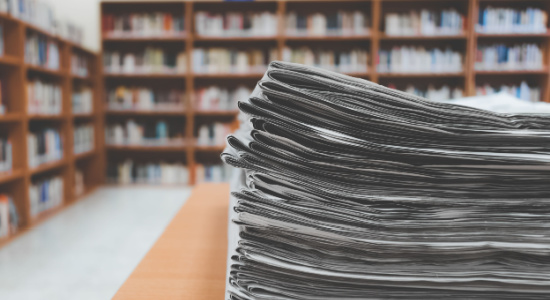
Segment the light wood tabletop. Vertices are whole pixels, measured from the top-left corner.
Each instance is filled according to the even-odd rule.
[[[229,193],[229,184],[201,184],[194,188],[190,197],[168,226],[162,235],[119,290],[113,299],[118,300],[133,299],[131,300],[148,299],[177,300],[188,299],[198,300],[205,299],[224,299],[227,246],[227,236]]]

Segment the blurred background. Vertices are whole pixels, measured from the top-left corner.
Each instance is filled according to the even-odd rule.
[[[271,1],[180,1],[0,0],[0,299],[109,299],[143,256],[187,198],[191,187],[204,182],[228,182],[231,170],[221,164],[220,156],[225,144],[225,137],[238,127],[238,101],[248,96],[273,59],[310,65],[358,77],[435,101],[465,101],[473,105],[503,104],[533,111],[548,109],[543,103],[550,101],[550,89],[548,16],[550,1],[469,0]]]

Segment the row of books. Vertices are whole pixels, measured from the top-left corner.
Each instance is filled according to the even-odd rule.
[[[197,73],[264,73],[269,62],[277,59],[277,49],[265,50],[256,49],[244,50],[221,48],[195,48],[193,51],[193,70]]]
[[[12,144],[7,137],[0,137],[0,172],[4,172],[11,171],[12,169],[13,156],[12,149]]]
[[[393,35],[400,36],[404,35],[408,36],[423,35],[457,35],[464,32],[466,24],[464,16],[455,9],[451,8],[438,11],[423,9],[419,11],[413,10],[408,13],[389,13],[385,15],[385,33],[388,35]]]
[[[230,124],[226,124],[217,122],[216,123],[206,124],[201,125],[198,130],[198,134],[197,143],[198,146],[222,146],[226,144],[226,138],[232,131],[232,127]]]
[[[204,87],[196,90],[195,101],[195,109],[203,111],[235,111],[238,109],[237,102],[248,98],[252,90],[245,86],[241,86],[231,89],[225,87],[213,86],[208,87]]]
[[[37,167],[42,164],[59,160],[63,158],[63,142],[60,133],[56,129],[46,128],[36,132],[30,132],[27,137],[28,158],[30,167]]]
[[[195,14],[195,29],[198,35],[209,36],[221,36],[226,37],[237,36],[241,37],[256,36],[273,36],[277,34],[277,18],[275,14],[266,11],[262,12],[236,12],[212,13],[200,11]]]
[[[409,84],[402,90],[408,93],[412,94],[434,101],[439,101],[460,98],[464,97],[463,89],[459,87],[455,87],[453,88],[447,85],[443,85],[437,89],[434,85],[430,84],[425,88],[420,88]],[[390,83],[387,87],[396,89],[396,85]]]
[[[227,164],[209,165],[197,164],[195,168],[196,172],[195,175],[196,183],[211,182],[228,182],[230,181],[233,168]]]
[[[58,85],[36,79],[29,82],[27,86],[27,101],[28,105],[27,109],[29,114],[34,115],[59,115],[62,111],[62,88]]]
[[[0,0],[0,12],[8,13],[15,18],[17,18],[34,25],[52,34],[62,37],[78,44],[82,43],[84,35],[84,31],[82,27],[70,21],[56,18],[55,11],[52,6],[48,1],[36,0]]]
[[[60,68],[60,56],[59,47],[57,43],[52,39],[41,34],[35,33],[28,33],[26,37],[25,44],[25,62],[29,64],[38,66],[43,67],[48,69],[57,70]]]
[[[74,153],[76,154],[88,152],[94,150],[94,134],[95,132],[93,124],[85,124],[81,125],[75,126],[73,134],[74,134]]]
[[[387,50],[379,50],[378,72],[383,73],[439,73],[458,72],[462,71],[463,61],[463,54],[448,47],[444,49],[435,48],[427,49],[421,46],[400,46]]]
[[[4,41],[4,28],[2,24],[0,24],[0,56],[3,56],[5,52]]]
[[[0,239],[5,238],[13,234],[17,231],[19,224],[19,215],[17,209],[15,205],[12,197],[6,194],[0,194]]]
[[[83,87],[73,91],[72,98],[72,110],[73,114],[91,114],[93,111],[93,103],[92,92],[91,88],[87,87]]]
[[[293,49],[286,47],[283,51],[283,60],[285,61],[320,67],[331,70],[341,72],[367,72],[368,54],[366,50],[359,48],[338,51],[306,47],[295,48]]]
[[[536,102],[541,100],[541,91],[540,87],[536,86],[529,86],[526,81],[522,81],[519,85],[506,85],[494,86],[487,84],[480,86],[476,87],[476,95],[480,96],[485,95],[490,95],[501,92],[505,92],[518,98],[527,101],[532,102]]]
[[[60,206],[63,202],[64,194],[63,190],[64,182],[62,176],[55,176],[50,178],[32,183],[29,189],[30,207],[30,211],[31,217],[35,217],[40,213],[53,208]]]
[[[7,111],[5,95],[6,94],[4,88],[3,90],[3,86],[2,79],[0,79],[0,115],[4,115]]]
[[[548,17],[547,12],[541,9],[530,7],[518,9],[519,8],[503,7],[493,7],[489,6],[484,9],[480,9],[479,12],[478,24],[476,24],[476,29],[478,32],[489,33],[543,33],[547,32],[547,27]]]
[[[138,184],[142,183],[153,184],[189,184],[189,171],[187,167],[181,163],[168,163],[164,162],[158,163],[135,163],[131,160],[127,160],[118,164],[112,163],[108,163],[108,179],[114,183],[123,184]]]
[[[73,53],[71,57],[71,73],[75,75],[83,77],[87,77],[89,74],[88,64],[88,60],[86,56],[74,53]]]
[[[82,170],[78,168],[75,169],[74,188],[74,193],[76,197],[83,195],[85,191],[85,185],[84,174]]]
[[[182,111],[185,107],[185,93],[183,90],[175,89],[154,89],[143,87],[134,87],[118,86],[107,91],[107,106],[109,110],[114,110],[153,111]]]
[[[158,121],[155,123],[138,123],[133,120],[127,120],[125,124],[118,123],[116,124],[108,124],[106,127],[106,140],[107,144],[116,145],[133,145],[156,146],[167,146],[174,145],[174,146],[183,144],[183,138],[181,133],[174,130],[171,131],[169,125],[164,121]]]
[[[147,47],[142,53],[122,53],[105,51],[103,56],[104,62],[104,72],[109,73],[143,74],[160,73],[169,73],[173,74],[177,73],[181,74],[186,72],[187,66],[186,55],[183,51],[178,53],[165,51],[159,48]]]
[[[507,45],[503,44],[485,45],[479,45],[476,52],[475,69],[478,70],[526,70],[541,69],[543,66],[543,55],[541,47],[536,44],[523,43],[525,44]]]
[[[124,37],[173,36],[182,35],[185,30],[185,24],[183,15],[178,15],[170,13],[155,12],[153,13],[135,13],[118,15],[108,14],[102,14],[102,30],[105,35],[109,36]]]
[[[348,36],[367,35],[369,26],[369,19],[364,12],[356,10],[354,11],[345,11],[339,10],[339,11],[327,13],[316,13],[306,14],[298,12],[289,12],[286,17],[285,29],[287,35],[296,36]]]

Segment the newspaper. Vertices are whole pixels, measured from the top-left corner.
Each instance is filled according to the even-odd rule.
[[[550,287],[550,116],[541,114],[502,114],[454,104],[433,102],[363,80],[316,68],[274,61],[249,98],[239,102],[242,124],[240,130],[229,137],[222,159],[239,170],[232,185],[226,299],[459,299],[548,299]]]

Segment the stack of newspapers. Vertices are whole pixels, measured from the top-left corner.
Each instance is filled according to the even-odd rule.
[[[273,62],[250,97],[240,102],[242,125],[238,132],[228,138],[228,145],[221,157],[225,162],[240,169],[232,185],[229,237],[228,273],[226,299],[547,299],[550,293],[550,115],[501,114],[453,104],[430,102],[421,98],[359,79],[319,69],[291,63]]]

